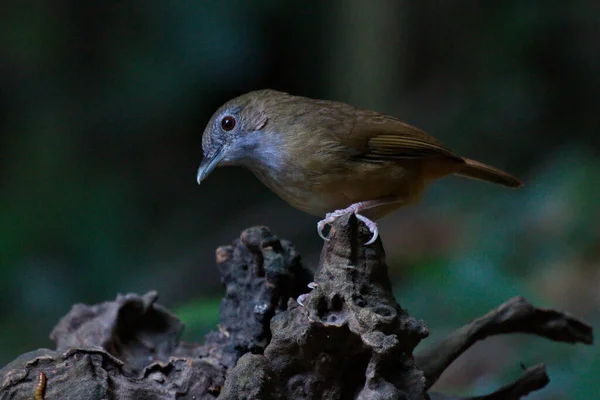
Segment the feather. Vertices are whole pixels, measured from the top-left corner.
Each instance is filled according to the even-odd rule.
[[[363,109],[356,119],[352,132],[349,136],[354,143],[347,143],[362,146],[361,157],[368,160],[390,161],[406,159],[418,159],[434,157],[446,158],[458,161],[462,159],[446,148],[443,144],[419,129],[403,122],[396,118]]]

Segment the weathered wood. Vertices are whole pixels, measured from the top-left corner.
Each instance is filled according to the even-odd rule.
[[[365,247],[371,233],[353,215],[336,220],[325,246],[314,279],[314,290],[306,288],[312,277],[289,242],[280,240],[264,227],[248,228],[232,245],[217,248],[217,262],[226,292],[221,304],[219,329],[207,334],[204,345],[179,342],[183,326],[178,319],[156,303],[157,293],[119,295],[115,301],[92,306],[76,305],[58,324],[50,335],[57,345],[57,350],[41,349],[21,356],[0,370],[0,400],[60,399],[64,400],[137,399],[141,400],[194,399],[414,399],[450,400],[460,398],[427,392],[447,367],[475,342],[497,334],[524,332],[568,343],[592,343],[592,328],[565,313],[535,308],[519,296],[454,332],[445,339],[413,356],[414,347],[429,334],[424,323],[408,315],[393,298],[381,241]],[[548,384],[544,364],[526,369],[519,379],[480,399],[517,399]],[[301,295],[300,305],[295,299]]]

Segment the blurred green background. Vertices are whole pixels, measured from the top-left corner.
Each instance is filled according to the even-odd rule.
[[[321,244],[315,230],[316,219],[286,205],[244,169],[219,169],[200,187],[194,179],[201,157],[201,134],[212,112],[226,100],[247,91],[267,87],[313,97],[339,100],[393,114],[433,134],[458,153],[502,167],[527,181],[519,192],[452,177],[432,185],[422,203],[399,211],[380,222],[381,232],[399,301],[415,316],[426,320],[434,340],[519,293],[537,305],[567,310],[598,327],[600,320],[600,78],[600,3],[594,0],[552,1],[360,1],[318,2],[296,1],[118,1],[88,2],[55,0],[1,2],[0,16],[0,365],[31,349],[52,346],[47,334],[74,302],[94,303],[113,299],[118,292],[160,291],[162,303],[174,309],[187,324],[186,340],[198,340],[216,324],[221,289],[214,261],[215,246],[231,242],[247,226],[265,224],[280,236],[293,241],[308,265],[315,266]],[[586,399],[598,394],[599,347],[572,346],[524,336],[492,338],[469,351],[445,374],[434,389],[476,395],[490,391],[520,374],[520,364],[548,363],[551,384],[530,399]]]

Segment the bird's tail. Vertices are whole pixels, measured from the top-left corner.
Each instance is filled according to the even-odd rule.
[[[471,159],[464,158],[465,164],[462,166],[460,171],[455,174],[457,175],[475,179],[482,180],[503,185],[512,188],[519,188],[523,186],[523,182],[512,175],[499,169]]]

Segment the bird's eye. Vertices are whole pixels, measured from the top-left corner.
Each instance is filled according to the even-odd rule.
[[[225,116],[221,121],[221,125],[222,129],[226,131],[230,131],[235,127],[236,123],[235,118],[231,116]]]

